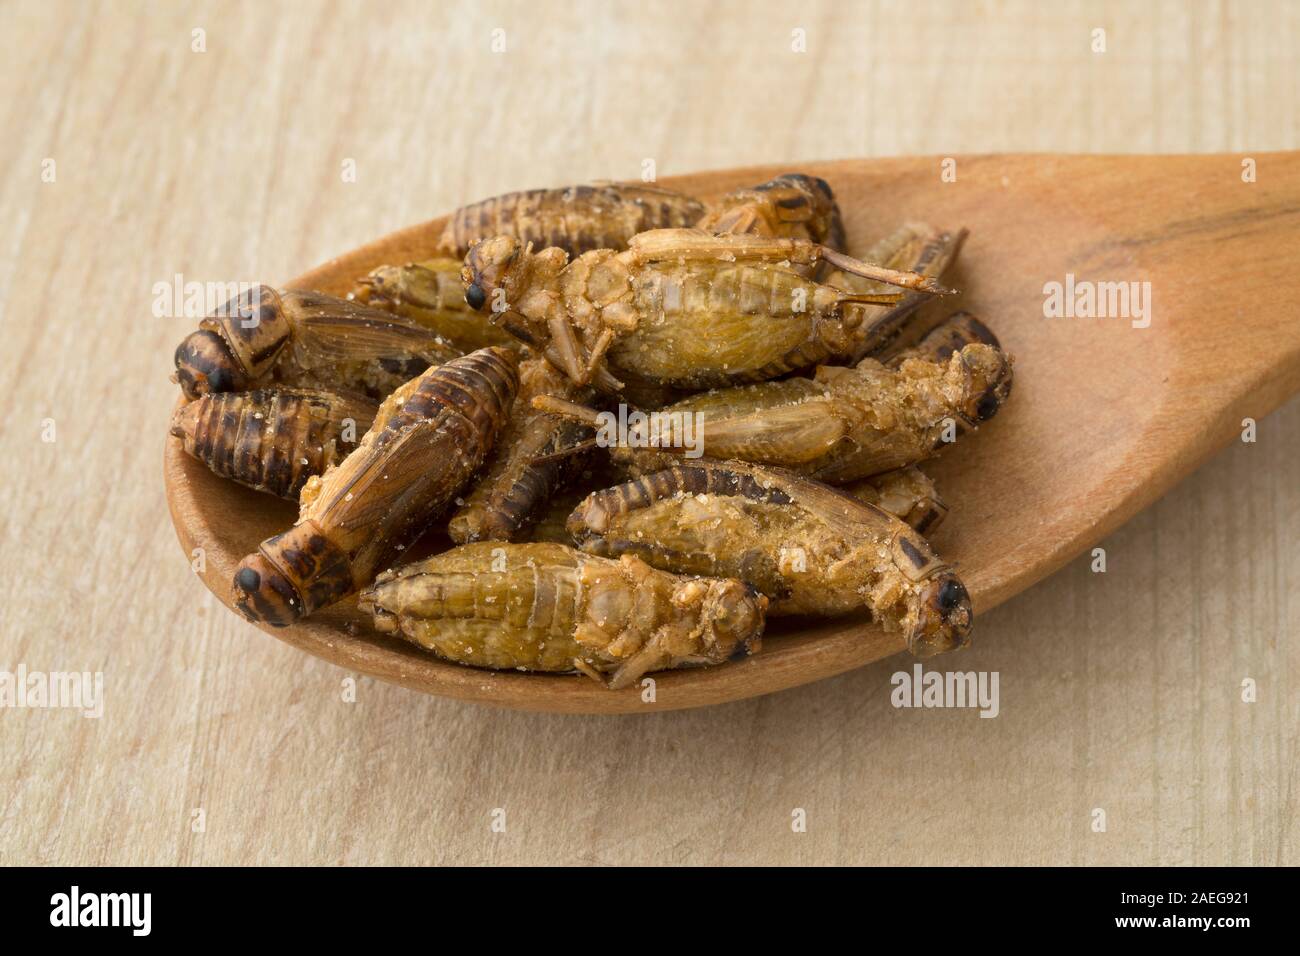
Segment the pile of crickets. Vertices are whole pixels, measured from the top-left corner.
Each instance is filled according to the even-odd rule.
[[[1012,366],[993,334],[970,314],[956,313],[922,335],[916,307],[945,290],[939,283],[965,236],[909,223],[854,259],[829,185],[822,179],[791,173],[708,204],[656,186],[606,184],[508,194],[458,210],[426,261],[376,268],[344,300],[314,291],[255,287],[209,317],[176,349],[176,377],[187,399],[171,428],[188,453],[224,477],[300,503],[299,521],[243,559],[232,578],[234,604],[253,621],[282,626],[355,594],[379,632],[396,633],[450,661],[482,667],[585,674],[613,688],[628,687],[649,671],[722,662],[757,651],[767,615],[869,615],[902,635],[918,656],[966,644],[973,616],[967,590],[925,539],[947,511],[918,464],[994,415],[1010,393]],[[422,561],[398,562],[418,537],[445,530],[453,545]]]

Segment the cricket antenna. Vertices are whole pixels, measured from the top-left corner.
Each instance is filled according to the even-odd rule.
[[[538,410],[593,427],[598,427],[603,423],[600,413],[586,406],[551,395],[540,395],[532,398],[532,406]]]
[[[557,450],[532,460],[532,464],[539,465],[559,460],[588,451],[598,446],[598,439],[592,438]]]

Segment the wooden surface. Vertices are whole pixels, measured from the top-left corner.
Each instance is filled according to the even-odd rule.
[[[5,121],[0,254],[3,540],[0,562],[0,669],[103,671],[104,717],[90,720],[70,710],[0,710],[0,863],[430,862],[481,863],[1296,863],[1297,632],[1300,628],[1300,402],[1259,420],[1257,442],[1234,444],[1106,541],[1107,573],[1092,574],[1086,556],[983,618],[961,668],[1000,674],[1000,714],[892,708],[890,675],[911,663],[897,658],[775,696],[684,713],[596,718],[516,713],[432,698],[361,677],[346,703],[348,673],[271,640],[221,609],[177,554],[158,474],[170,352],[189,322],[151,315],[155,281],[283,279],[376,236],[502,189],[638,174],[649,158],[662,176],[701,168],[870,155],[1040,151],[1153,152],[1296,149],[1298,11],[1290,4],[919,5],[915,3],[811,6],[590,4],[577,14],[498,4],[371,10],[351,4],[195,7],[41,2],[0,7],[0,85]],[[808,53],[789,52],[792,29],[807,30]],[[1106,29],[1107,53],[1089,51],[1095,27]],[[196,27],[206,29],[206,53],[190,51]],[[42,160],[56,160],[57,181],[42,182]],[[506,52],[490,51],[495,28],[505,30]],[[1257,701],[1242,701],[1244,679],[1257,682]],[[1259,269],[1289,269],[1260,250]],[[345,160],[356,160],[356,182],[341,180]],[[806,812],[806,832],[791,832],[796,809]]]

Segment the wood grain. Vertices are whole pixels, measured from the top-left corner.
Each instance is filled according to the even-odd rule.
[[[156,470],[172,393],[165,372],[188,321],[152,316],[153,285],[178,273],[199,281],[280,280],[391,230],[502,189],[638,174],[650,158],[661,176],[702,168],[871,155],[1036,151],[1149,152],[1297,149],[1296,8],[1284,3],[1029,4],[589,5],[540,15],[526,4],[414,5],[381,14],[352,3],[206,6],[40,2],[6,5],[0,60],[6,177],[0,180],[3,434],[0,668],[104,671],[105,716],[95,721],[65,710],[0,710],[0,862],[921,863],[1296,863],[1298,581],[1300,577],[1300,403],[1259,420],[1258,442],[1236,443],[1108,539],[1106,575],[1080,560],[985,617],[963,667],[1000,673],[1001,715],[890,707],[892,660],[766,699],[638,718],[521,714],[438,700],[360,677],[354,704],[342,699],[348,673],[269,640],[225,612],[179,560]],[[807,30],[808,53],[789,51],[794,28]],[[1090,52],[1091,30],[1107,30],[1107,53]],[[791,832],[792,809],[807,810],[807,833]],[[206,53],[191,52],[192,29],[206,29]],[[1241,701],[1244,678],[1258,681],[1258,701]],[[493,809],[506,810],[506,833],[490,831]],[[494,28],[505,29],[506,53],[490,52]],[[56,160],[57,181],[41,182],[42,160]],[[57,440],[41,442],[42,420],[55,420]],[[1096,808],[1107,812],[1106,833],[1091,830]],[[356,182],[341,180],[344,160],[356,160]]]

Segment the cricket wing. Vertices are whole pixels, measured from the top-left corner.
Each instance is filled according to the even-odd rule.
[[[643,263],[658,262],[680,262],[696,260],[711,260],[735,262],[745,261],[774,263],[789,262],[805,263],[816,260],[816,246],[803,240],[730,233],[718,235],[701,229],[659,229],[642,232],[629,241],[629,250],[636,260]]]
[[[385,443],[362,446],[326,475],[319,493],[304,512],[303,518],[313,518],[323,526],[334,527],[355,540],[405,532],[408,517],[436,496],[448,499],[458,490],[447,486],[460,483],[470,470],[446,466],[448,458],[457,454],[445,420],[449,412],[415,423]]]
[[[771,462],[793,465],[812,461],[824,454],[847,434],[847,425],[839,418],[829,413],[825,402],[805,402],[735,418],[712,420],[705,414],[699,424],[704,449],[712,457]]]
[[[323,296],[314,299],[310,293],[294,293],[294,338],[296,346],[317,363],[326,364],[388,359],[397,360],[419,357],[433,364],[440,364],[459,356],[459,352],[442,337],[409,319],[377,311],[354,303]]]

